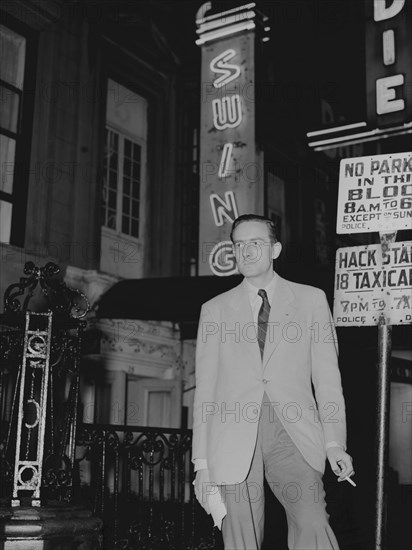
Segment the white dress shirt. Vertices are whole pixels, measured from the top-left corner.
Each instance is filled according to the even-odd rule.
[[[275,274],[273,274],[273,277],[269,284],[265,287],[257,287],[248,282],[246,278],[245,281],[248,291],[249,299],[252,311],[253,319],[257,326],[258,320],[258,316],[260,308],[264,300],[258,295],[258,291],[262,289],[266,291],[267,297],[268,297],[269,305],[272,306],[272,299],[276,282]]]

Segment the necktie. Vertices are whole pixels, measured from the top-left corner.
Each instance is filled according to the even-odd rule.
[[[269,316],[270,310],[270,305],[267,296],[266,292],[263,288],[258,291],[258,295],[262,298],[262,304],[259,311],[258,318],[258,340],[261,356],[263,360],[264,349],[267,329],[267,324]]]

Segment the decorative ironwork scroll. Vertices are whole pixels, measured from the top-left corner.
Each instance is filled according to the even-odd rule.
[[[111,550],[131,550],[137,548],[144,550],[177,550],[186,549],[197,550],[219,550],[219,535],[213,528],[213,523],[194,498],[193,477],[193,465],[191,461],[191,451],[192,431],[185,429],[173,429],[145,427],[83,424],[77,435],[77,454],[81,483],[81,494],[90,504],[95,514],[103,519],[104,529],[104,547]]]
[[[0,315],[0,479],[0,505],[3,501],[16,507],[23,504],[37,506],[41,503],[71,502],[72,498],[80,373],[80,359],[83,333],[86,323],[83,319],[90,309],[89,302],[84,294],[67,286],[59,276],[60,268],[51,262],[40,268],[28,261],[24,269],[25,276],[7,288],[4,297],[5,312]]]
[[[52,313],[38,313],[26,312],[26,320],[24,342],[23,359],[20,380],[16,446],[12,506],[20,506],[21,502],[19,496],[20,491],[28,491],[32,492],[31,501],[33,506],[40,506],[40,491],[42,476],[42,471],[46,417],[47,396],[49,377],[49,366],[51,342]]]
[[[4,310],[5,314],[16,313],[28,310],[30,303],[33,299],[36,287],[40,284],[41,291],[45,299],[46,303],[45,308],[51,310],[55,313],[60,313],[74,319],[80,319],[86,316],[90,309],[90,305],[86,296],[80,291],[67,286],[58,276],[60,272],[60,267],[51,262],[40,268],[35,266],[33,262],[26,262],[24,269],[24,273],[28,277],[21,277],[18,283],[14,283],[7,288],[4,297]],[[24,296],[23,303],[19,299]]]

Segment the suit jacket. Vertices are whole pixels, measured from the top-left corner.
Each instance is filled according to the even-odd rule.
[[[196,360],[196,387],[194,403],[193,442],[192,459],[207,459],[211,481],[220,484],[240,483],[246,478],[252,460],[257,434],[259,414],[264,392],[268,395],[276,413],[290,436],[308,463],[319,472],[325,471],[326,443],[334,441],[346,447],[345,407],[338,364],[336,335],[331,315],[324,292],[316,288],[288,281],[275,274],[276,280],[269,319],[263,361],[261,357],[247,289],[245,282],[205,303],[202,307],[197,339]]]

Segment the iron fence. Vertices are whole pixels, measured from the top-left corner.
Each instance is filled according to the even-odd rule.
[[[105,425],[78,424],[80,369],[83,331],[86,325],[83,319],[89,311],[89,302],[81,292],[67,287],[59,276],[59,266],[49,263],[40,269],[29,261],[24,268],[24,277],[6,289],[4,301],[4,312],[0,317],[0,507],[45,507],[58,505],[61,510],[77,504],[88,505],[104,523],[104,550],[210,549],[219,547],[211,521],[194,498],[191,456],[191,430]]]
[[[212,519],[207,516],[195,499],[192,482],[193,476],[193,466],[191,462],[191,430],[123,426],[82,424],[78,430],[76,451],[77,497],[87,502],[95,514],[103,518],[104,530],[104,548],[117,550],[206,549],[220,548],[220,541],[212,526]]]

